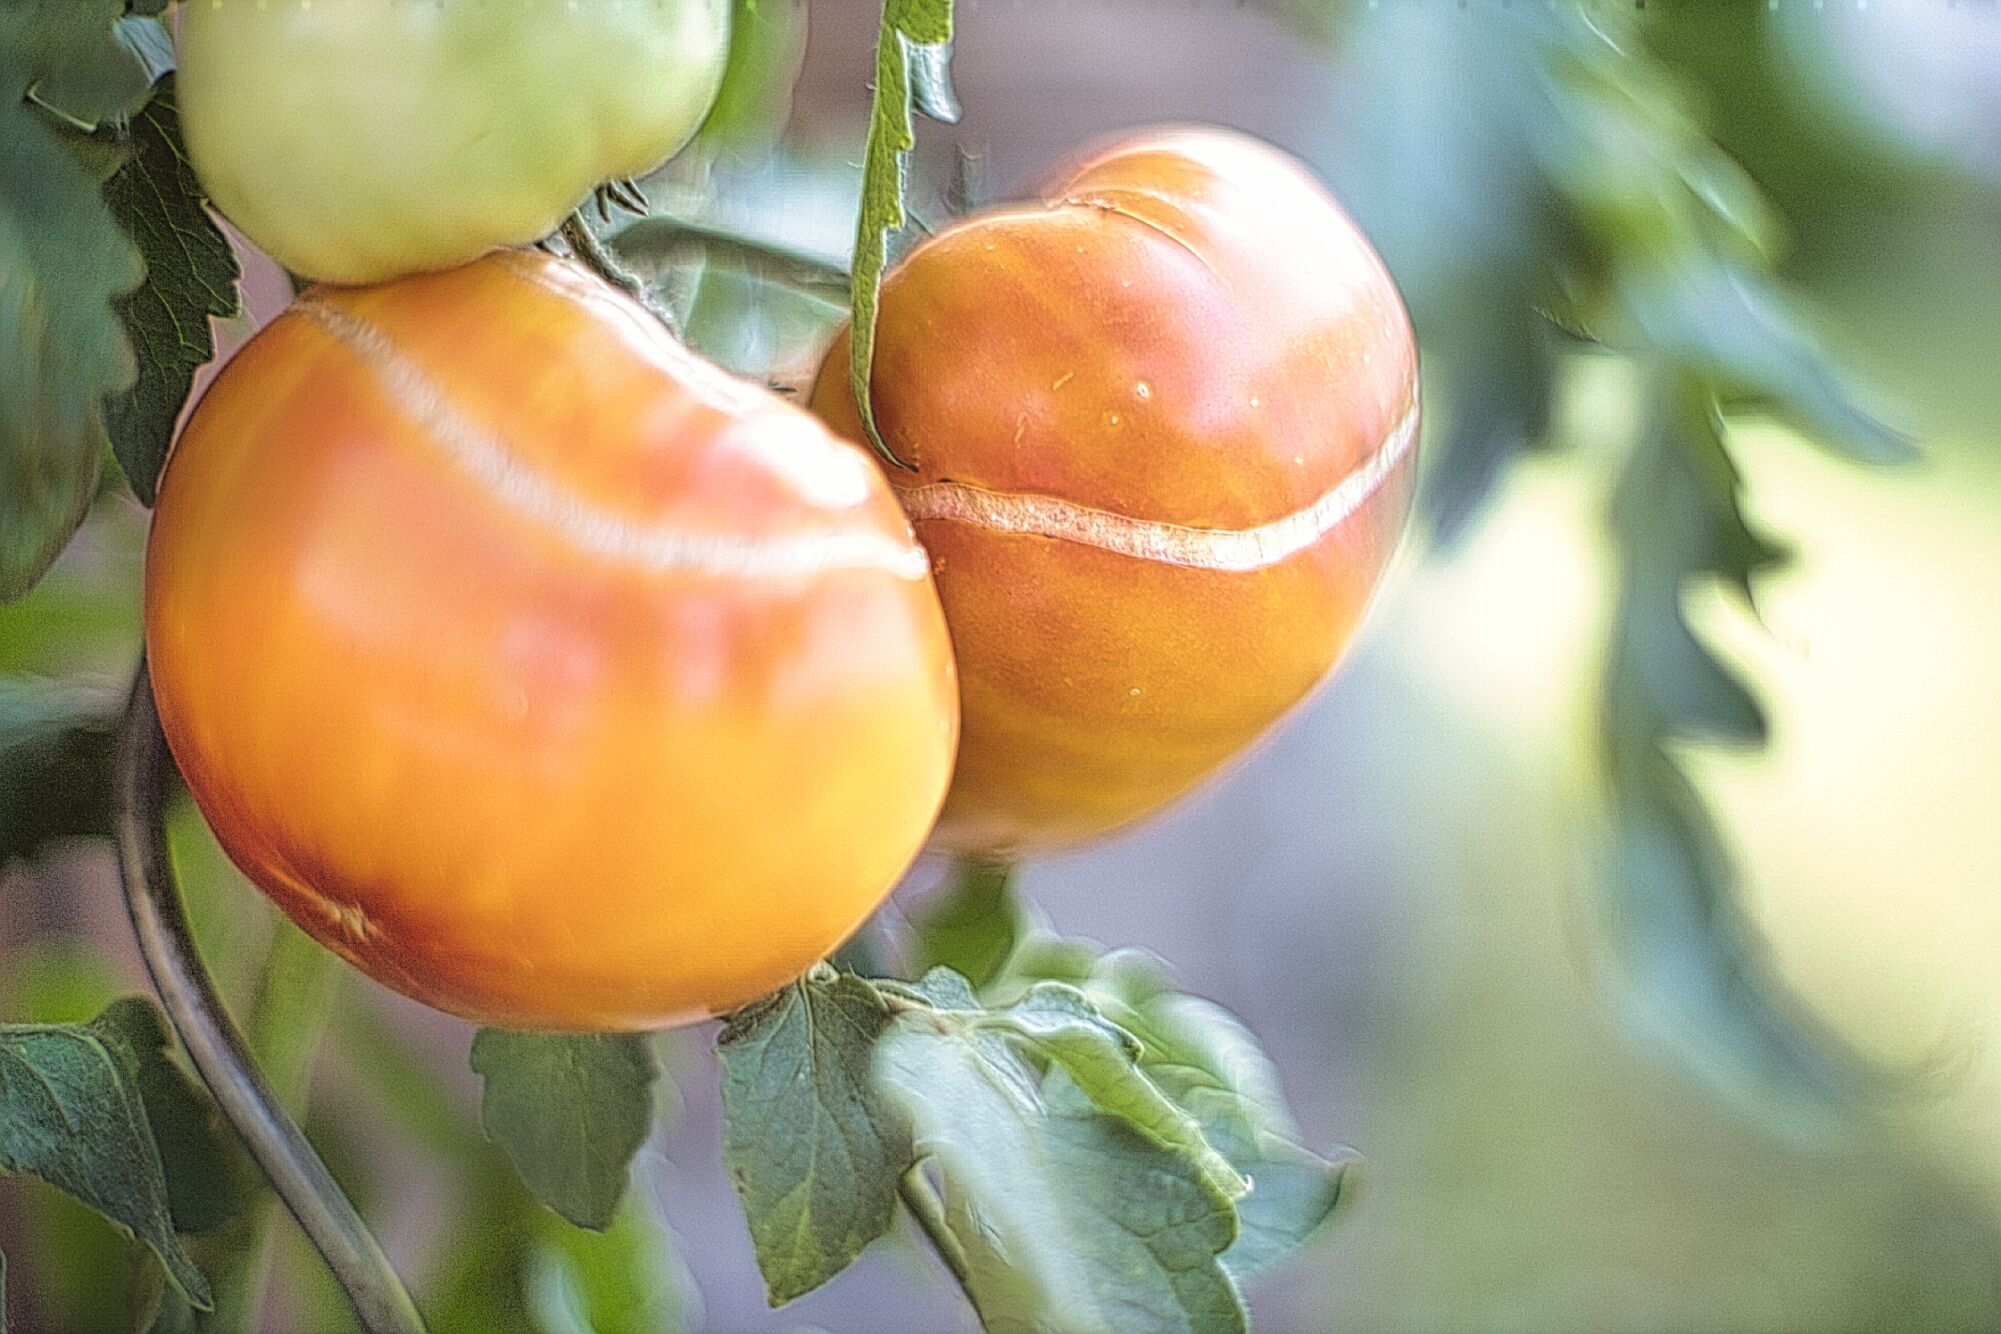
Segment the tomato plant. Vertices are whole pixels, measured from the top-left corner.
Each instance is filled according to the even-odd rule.
[[[223,1330],[354,1320],[368,1330],[683,1328],[693,1319],[644,1148],[677,1101],[716,1086],[723,1168],[773,1306],[814,1293],[888,1236],[917,1242],[988,1329],[1245,1330],[1250,1289],[1339,1216],[1351,1159],[1299,1124],[1250,1029],[1150,956],[1057,934],[1020,892],[1022,860],[1122,831],[1167,809],[1247,750],[1330,676],[1361,622],[1412,509],[1420,415],[1417,340],[1391,269],[1309,166],[1245,134],[1197,126],[1135,131],[1080,153],[1024,201],[982,205],[967,151],[950,186],[910,160],[923,116],[954,120],[952,0],[884,0],[859,178],[836,172],[846,259],[754,227],[816,206],[789,164],[744,166],[773,144],[805,42],[801,0],[407,3],[402,0],[0,0],[0,586],[35,634],[0,616],[0,871],[79,837],[110,856],[158,1003],[123,996],[116,952],[5,993],[30,1021],[0,1024],[0,1173],[34,1175],[115,1229],[77,1301],[38,1263],[32,1299],[84,1323]],[[1883,459],[1902,442],[1848,401],[1783,303],[1756,195],[1700,133],[1670,79],[1588,15],[1529,6],[1517,18],[1552,123],[1510,201],[1557,238],[1507,262],[1506,397],[1478,373],[1441,452],[1456,513],[1536,423],[1542,313],[1648,360],[1654,426],[1619,491],[1626,615],[1608,670],[1607,764],[1653,919],[1694,920],[1652,975],[1697,981],[1672,998],[1800,1083],[1820,1069],[1733,935],[1704,818],[1664,741],[1695,726],[1751,737],[1758,710],[1682,619],[1683,582],[1705,571],[1742,586],[1775,556],[1742,514],[1720,412],[1754,399]],[[391,1211],[357,1161],[395,1177],[419,1158],[454,1205],[422,1273],[366,1221]],[[281,1201],[324,1270],[265,1256]],[[1645,669],[1635,627],[1665,638],[1692,691]],[[455,1042],[480,1085],[476,1126],[437,1054]],[[676,1029],[711,1020],[715,1067]]]

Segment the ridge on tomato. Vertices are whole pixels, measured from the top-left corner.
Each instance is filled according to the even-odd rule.
[[[1298,163],[1262,143],[1219,129],[1175,128],[1142,132],[1081,159],[1034,202],[970,217],[920,243],[882,284],[871,399],[885,443],[913,467],[890,475],[931,556],[960,668],[962,746],[938,841],[953,850],[1010,854],[1086,841],[1160,810],[1237,755],[1327,677],[1362,615],[1407,517],[1418,419],[1416,348],[1394,283],[1364,236]],[[844,331],[824,362],[810,403],[839,433],[861,440]]]
[[[183,7],[177,43],[179,108],[191,161],[209,198],[252,241],[291,271],[318,280],[355,285],[462,263],[490,250],[544,237],[601,182],[646,173],[682,147],[698,127],[719,90],[727,55],[729,0],[510,0],[507,4],[411,3],[406,0],[199,0]]]
[[[316,288],[254,337],[223,370],[194,412],[164,471],[146,562],[145,638],[162,725],[192,795],[230,857],[301,927],[381,982],[442,1009],[502,1027],[606,1031],[651,1028],[725,1012],[785,985],[827,954],[877,906],[923,844],[945,792],[956,741],[956,687],[946,631],[922,552],[878,469],[801,409],[695,358],[632,302],[570,263],[533,251],[503,251],[459,269],[362,289]]]

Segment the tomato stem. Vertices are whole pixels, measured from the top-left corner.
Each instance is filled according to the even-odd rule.
[[[422,1334],[425,1327],[409,1295],[369,1229],[296,1124],[290,1120],[258,1068],[242,1034],[228,1014],[196,947],[170,860],[163,814],[169,758],[144,660],[137,671],[119,736],[115,786],[115,837],[121,878],[140,951],[166,1012],[195,1067],[222,1111],[347,1295],[361,1326],[371,1334]]]
[[[573,256],[607,283],[630,296],[648,310],[676,337],[680,336],[679,324],[672,310],[655,296],[647,284],[618,261],[592,231],[579,210],[567,217],[559,229],[559,234],[567,244]]]

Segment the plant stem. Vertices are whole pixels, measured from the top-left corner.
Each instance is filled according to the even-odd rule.
[[[978,1312],[978,1304],[971,1289],[969,1264],[964,1250],[946,1220],[942,1201],[922,1172],[921,1161],[906,1169],[899,1182],[899,1194],[907,1210],[955,1280],[968,1301]]]
[[[619,262],[589,228],[581,212],[576,212],[567,217],[559,229],[559,234],[568,245],[574,257],[612,286],[631,296],[649,311],[672,333],[679,337],[679,324],[672,310],[656,298],[648,285]]]
[[[361,1326],[371,1334],[423,1334],[422,1319],[379,1245],[299,1128],[287,1117],[259,1070],[242,1035],[228,1015],[194,943],[168,851],[163,815],[168,756],[145,663],[141,660],[120,732],[115,783],[115,836],[121,876],[139,948],[164,1007],[194,1065],[222,1111],[346,1293]]]
[[[650,259],[665,259],[681,249],[692,247],[761,278],[767,278],[815,300],[844,309],[851,302],[849,272],[840,264],[773,242],[679,217],[655,213],[627,224],[611,235],[609,244],[622,254]]]
[[[304,1117],[312,1075],[342,972],[335,957],[280,917],[275,923],[247,1025],[249,1044],[280,1106],[297,1121]],[[262,1195],[248,1207],[227,1271],[210,1274],[218,1306],[210,1324],[218,1331],[255,1330],[269,1276],[271,1201]]]

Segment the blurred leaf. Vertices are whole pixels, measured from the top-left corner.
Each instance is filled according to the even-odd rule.
[[[718,96],[700,130],[696,144],[727,152],[761,152],[769,148],[780,138],[790,114],[794,87],[804,60],[808,23],[806,0],[732,0],[730,51]]]
[[[6,115],[24,102],[70,127],[87,133],[128,116],[143,103],[156,78],[171,62],[171,43],[159,22],[149,17],[165,8],[163,3],[128,4],[123,0],[68,0],[67,4],[41,0],[13,0],[0,6],[0,52],[5,52]]]
[[[887,239],[906,224],[904,155],[916,146],[913,108],[942,123],[955,123],[960,113],[949,79],[950,45],[953,33],[953,0],[884,0],[876,60],[876,79],[865,152],[860,211],[851,271],[852,337],[850,347],[850,384],[869,443],[892,465],[903,466],[881,436],[873,416],[871,384],[878,294],[888,256]]]
[[[887,1231],[895,1215],[897,1182],[912,1158],[907,1133],[883,1104],[869,1077],[875,1045],[890,1015],[878,989],[859,977],[823,971],[733,1015],[718,1039],[725,1118],[724,1162],[743,1204],[770,1301],[777,1306],[814,1289],[844,1269],[870,1242]]]
[[[547,1227],[535,1243],[529,1263],[529,1306],[542,1334],[666,1334],[691,1327],[692,1286],[666,1228],[643,1207],[628,1201],[605,1232],[597,1233],[566,1227]]]
[[[17,947],[9,948],[6,974],[0,981],[0,1011],[33,1023],[84,1023],[109,1005],[123,991],[123,983],[99,946],[83,937],[43,933]]]
[[[173,1229],[184,1236],[210,1233],[231,1220],[245,1207],[256,1184],[250,1159],[205,1090],[171,1057],[172,1041],[152,1003],[134,998],[114,1004],[125,1008],[123,1023],[105,1034],[108,1041],[125,1043],[128,1067],[159,1153]]]
[[[209,317],[231,317],[242,311],[236,286],[241,272],[233,249],[204,208],[204,199],[181,140],[173,76],[168,75],[135,119],[132,132],[133,156],[104,188],[110,208],[140,251],[147,275],[140,288],[114,303],[139,361],[138,380],[129,392],[111,398],[105,409],[112,448],[139,499],[149,504],[196,370],[215,356]]]
[[[459,1229],[439,1271],[426,1285],[422,1306],[433,1330],[477,1330],[482,1334],[552,1334],[546,1296],[573,1295],[585,1312],[602,1314],[664,1308],[663,1279],[677,1283],[682,1267],[638,1191],[629,1192],[604,1233],[578,1229],[536,1201],[501,1151],[474,1132],[470,1119],[437,1079],[428,1050],[419,1050],[416,1039],[391,1025],[370,993],[351,987],[340,993],[341,1009],[330,1029],[346,1077],[355,1081],[387,1112],[395,1132],[415,1143],[444,1174],[453,1218],[477,1220],[479,1225]],[[662,1078],[655,1097],[672,1107],[671,1086]]]
[[[181,1293],[204,1310],[211,1304],[208,1284],[175,1237],[168,1182],[143,1095],[166,1077],[143,1067],[165,1061],[166,1028],[150,1002],[131,997],[114,1003],[88,1025],[0,1025],[0,1171],[30,1173],[73,1196],[144,1241],[159,1258]]]
[[[33,859],[52,839],[109,833],[109,798],[118,704],[115,691],[94,686],[29,680],[0,675],[0,869],[15,860]]]
[[[579,1227],[602,1230],[611,1225],[627,1183],[631,1160],[652,1130],[653,1086],[660,1073],[648,1036],[548,1035],[482,1029],[473,1042],[470,1065],[485,1079],[481,1121],[488,1137],[503,1148],[530,1190],[545,1204]]]
[[[112,218],[97,187],[123,157],[110,132],[86,134],[117,121],[143,105],[155,72],[153,44],[133,41],[122,0],[62,4],[17,0],[0,6],[0,603],[18,597],[34,584],[80,523],[93,497],[106,442],[102,400],[132,384],[135,367],[110,305],[143,277],[139,257]]]
[[[1234,1283],[1219,1259],[1238,1234],[1232,1198],[1190,1152],[1165,1145],[1103,1109],[1059,1067],[1042,1074],[1020,1049],[1025,1035],[1044,1025],[1075,1027],[1074,1005],[1043,996],[1018,1023],[947,1009],[913,1008],[899,1014],[879,1043],[876,1078],[912,1125],[918,1159],[942,1181],[946,1224],[967,1259],[966,1287],[987,1329],[997,1331],[1057,1328],[1134,1328],[1218,1331],[1247,1329],[1248,1317]],[[934,973],[911,992],[970,1004],[970,990],[951,975]],[[1040,1052],[1053,1050],[1047,1038],[1031,1043]],[[1095,1076],[1095,1061],[1080,1063]]]
[[[1463,377],[1451,396],[1450,429],[1433,449],[1424,498],[1434,532],[1447,545],[1464,534],[1519,454],[1543,441],[1550,429],[1558,361],[1555,335],[1520,288],[1505,288],[1477,303],[1471,329],[1456,330],[1456,339],[1469,345],[1462,359]]]
[[[1755,576],[1780,560],[1780,550],[1750,530],[1740,509],[1740,485],[1713,396],[1699,376],[1669,371],[1655,387],[1651,416],[1614,497],[1614,533],[1624,560],[1614,638],[1606,672],[1604,741],[1617,831],[1615,935],[1655,1035],[1673,1044],[1720,1090],[1805,1114],[1799,1095],[1823,1107],[1851,1100],[1869,1084],[1865,1064],[1813,1018],[1773,975],[1762,940],[1741,909],[1737,873],[1698,794],[1667,751],[1672,742],[1695,738],[1757,745],[1765,739],[1765,714],[1747,690],[1694,634],[1683,611],[1684,592],[1697,579],[1719,579],[1749,600]]]
[[[0,601],[12,600],[30,589],[81,522],[94,496],[105,439],[101,399],[131,384],[134,369],[109,303],[141,278],[138,259],[103,207],[95,185],[25,111],[0,108],[0,116],[13,118],[0,137]]]
[[[1610,348],[1676,383],[1677,406],[1632,462],[1613,515],[1614,537],[1627,559],[1601,723],[1622,846],[1609,896],[1637,1000],[1657,1017],[1681,1016],[1672,1045],[1714,1084],[1771,1105],[1838,1102],[1856,1091],[1854,1058],[1786,994],[1736,903],[1737,878],[1695,793],[1665,754],[1671,738],[1759,743],[1766,722],[1752,694],[1688,630],[1680,602],[1691,582],[1718,577],[1748,594],[1750,576],[1776,553],[1742,524],[1733,472],[1710,419],[1720,405],[1768,406],[1851,456],[1880,463],[1909,456],[1910,443],[1856,404],[1773,266],[1782,244],[1782,222],[1744,171],[1712,141],[1682,76],[1652,54],[1641,35],[1642,9],[1566,4],[1373,9],[1350,25],[1363,75],[1351,112],[1380,131],[1370,148],[1403,211],[1389,217],[1428,246],[1398,280],[1421,291],[1443,285],[1436,321],[1418,320],[1463,374],[1445,379],[1452,433],[1427,476],[1430,510],[1448,539],[1490,491],[1501,467],[1548,426],[1548,351],[1525,333],[1537,311],[1554,327]],[[1272,0],[1282,7],[1332,15],[1333,0]],[[1449,77],[1407,78],[1414,61]]]
[[[1638,266],[1622,280],[1621,303],[1635,322],[1638,348],[1646,355],[1669,357],[1687,372],[1705,377],[1722,393],[1774,409],[1818,442],[1866,463],[1898,463],[1915,457],[1913,442],[1859,407],[1831,367],[1827,355],[1807,333],[1779,290],[1763,276],[1713,263],[1692,263],[1667,271]]]
[[[920,974],[942,966],[966,978],[978,990],[994,980],[1029,929],[1029,917],[1013,888],[1013,866],[969,857],[956,862],[950,882],[911,917],[913,966]]]

